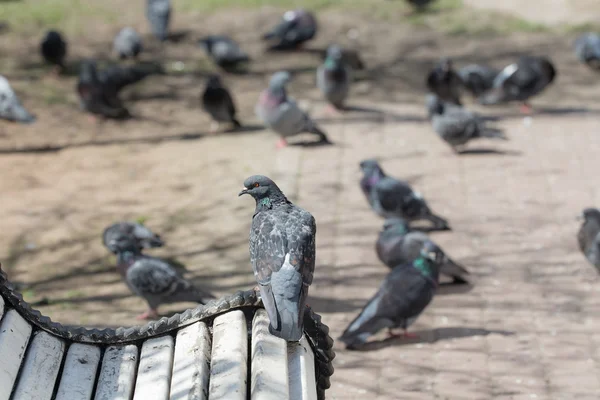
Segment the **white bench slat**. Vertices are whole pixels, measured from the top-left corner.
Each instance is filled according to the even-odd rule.
[[[312,350],[304,335],[299,342],[288,342],[288,364],[290,392],[290,398],[296,400],[317,400],[315,366],[314,355]]]
[[[168,335],[161,337],[150,339],[143,343],[140,357],[140,362],[133,400],[145,400],[150,399],[157,400],[168,399],[170,387],[174,345],[173,338]]]
[[[288,368],[287,357],[287,342],[269,333],[269,318],[265,309],[261,309],[256,312],[253,320],[252,337],[251,384],[251,400],[289,400]]]
[[[12,391],[32,330],[32,328],[14,309],[7,312],[0,324],[0,400],[8,400]]]
[[[46,400],[50,400],[52,397],[58,374],[66,347],[65,343],[60,339],[44,331],[38,331],[33,337],[29,346],[15,391],[13,395],[13,400],[27,399]]]
[[[209,388],[209,399],[214,400],[222,399],[227,400],[246,400],[247,374],[247,351],[248,343],[247,326],[243,312],[239,310],[234,310],[219,316],[214,320],[213,331],[211,374]]]
[[[178,331],[176,338],[170,394],[170,400],[182,400],[186,399],[203,400],[208,400],[208,386],[210,373],[211,345],[211,341],[208,328],[204,322],[198,322]]]
[[[94,399],[97,400],[130,400],[133,394],[138,361],[138,348],[134,345],[127,345],[123,346],[109,346],[106,350],[103,357],[98,383]]]
[[[91,399],[101,352],[99,347],[92,345],[77,343],[73,343],[68,350],[56,398],[56,400],[87,400]]]

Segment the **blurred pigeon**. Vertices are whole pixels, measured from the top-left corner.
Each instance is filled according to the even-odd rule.
[[[312,13],[303,9],[299,9],[292,11],[288,11],[284,13],[282,21],[271,31],[263,35],[262,39],[277,42],[269,48],[272,50],[286,50],[295,49],[305,42],[313,38],[317,31],[317,24],[316,19]]]
[[[336,45],[331,45],[327,50],[327,56],[324,63],[317,68],[317,85],[329,103],[334,107],[338,109],[343,109],[345,100],[348,95],[351,79],[351,69],[344,64],[342,56],[342,51],[340,47]]]
[[[374,159],[368,159],[360,162],[360,167],[363,173],[363,177],[360,182],[360,186],[372,209],[380,216],[384,218],[397,217],[404,218],[410,222],[416,220],[424,219],[433,222],[433,229],[442,230],[450,230],[448,223],[445,219],[433,214],[426,202],[420,194],[412,189],[408,183],[388,176],[384,172],[378,162]]]
[[[591,68],[596,70],[600,70],[600,34],[589,32],[581,35],[577,38],[574,44],[576,55],[580,61],[586,64]]]
[[[472,64],[459,69],[457,72],[462,81],[463,85],[474,97],[478,97],[483,93],[492,88],[495,78],[499,71],[493,68],[482,65]]]
[[[578,241],[580,249],[591,264],[595,266],[599,273],[600,271],[600,210],[593,208],[585,208],[580,219],[584,219],[582,225],[578,233]]]
[[[256,207],[252,220],[250,235],[250,255],[254,273],[259,286],[262,300],[270,319],[270,333],[288,341],[299,341],[303,334],[303,318],[309,286],[312,282],[315,265],[315,246],[316,224],[314,217],[308,212],[291,203],[272,180],[264,176],[257,175],[247,178],[244,182],[244,188],[238,195],[249,194],[256,200]]]
[[[463,107],[441,101],[438,97],[432,94],[427,94],[426,100],[429,118],[436,133],[451,146],[454,151],[458,151],[457,147],[464,145],[470,140],[480,138],[493,138],[507,140],[502,131],[494,128],[487,128],[483,120],[476,114],[467,110]]]
[[[448,58],[442,58],[430,72],[427,77],[426,84],[429,91],[437,95],[443,100],[457,105],[461,105],[460,97],[462,88],[462,81],[459,75],[454,71],[452,61]]]
[[[149,310],[138,316],[138,319],[158,319],[158,305],[177,302],[196,302],[203,304],[209,299],[214,299],[213,295],[197,288],[178,274],[176,270],[168,263],[162,259],[143,255],[136,240],[131,237],[121,237],[117,239],[111,239],[107,246],[117,249],[117,269],[132,292],[145,299],[149,306]]]
[[[111,252],[116,253],[118,249],[114,247],[112,249],[108,244],[112,242],[118,242],[122,237],[131,238],[136,241],[140,250],[143,248],[148,248],[163,247],[164,242],[158,234],[153,233],[150,229],[139,223],[126,221],[113,224],[106,228],[103,233],[103,243]]]
[[[8,81],[5,77],[0,75],[0,118],[7,120],[26,124],[34,122],[36,118],[23,107],[19,99],[13,90]]]
[[[47,32],[40,45],[40,50],[43,57],[46,62],[55,66],[55,71],[58,72],[64,70],[65,66],[64,62],[67,52],[67,43],[59,32],[51,30]]]
[[[228,90],[222,84],[221,80],[218,75],[211,75],[207,81],[206,87],[202,96],[202,102],[203,108],[213,119],[216,123],[216,128],[211,124],[211,131],[215,131],[218,127],[220,122],[232,123],[235,128],[241,127],[241,125],[235,116],[236,110],[233,100]]]
[[[365,343],[373,335],[386,327],[390,336],[397,336],[391,331],[395,328],[400,328],[404,330],[403,337],[411,337],[406,331],[432,300],[438,285],[439,269],[443,261],[443,252],[433,243],[427,240],[420,250],[419,256],[412,262],[398,265],[387,275],[376,294],[371,298],[361,312],[350,324],[339,339],[350,349]]]
[[[361,70],[365,70],[366,66],[359,53],[357,50],[347,49],[341,49],[342,55],[342,63],[354,71]],[[321,57],[324,63],[327,57],[327,49],[323,51],[319,51]]]
[[[489,105],[513,101],[520,101],[524,103],[521,108],[521,112],[528,113],[532,111],[531,106],[527,103],[528,99],[538,94],[554,81],[557,73],[555,68],[549,59],[542,57],[522,56],[519,61],[504,68],[495,78],[492,89],[480,96],[479,103],[485,105]]]
[[[405,0],[410,4],[418,11],[423,11],[430,3],[434,1],[435,0]]]
[[[229,68],[236,67],[239,63],[249,62],[249,57],[239,46],[234,40],[226,36],[211,35],[199,40],[199,44],[204,48],[206,52],[214,61],[218,65],[224,68]]]
[[[85,110],[93,114],[101,115],[107,118],[125,118],[130,116],[129,112],[118,97],[120,91],[127,86],[140,81],[148,76],[152,74],[161,72],[160,67],[154,66],[139,65],[126,67],[111,66],[99,72],[95,60],[86,60],[82,62],[77,89],[80,99],[80,106]]]
[[[291,75],[287,72],[281,71],[274,74],[270,80],[269,87],[261,93],[258,104],[256,106],[255,111],[260,120],[268,127],[280,135],[280,139],[277,144],[278,149],[287,145],[286,137],[295,135],[306,132],[315,134],[319,136],[320,142],[324,144],[331,143],[325,133],[321,131],[308,115],[298,107],[294,100],[287,97],[285,86],[291,79]]]
[[[150,24],[153,35],[161,41],[167,40],[168,36],[171,8],[170,0],[147,0],[146,16]]]
[[[385,220],[382,231],[379,234],[376,244],[376,251],[379,258],[388,268],[393,268],[399,265],[411,262],[419,256],[422,246],[431,239],[424,232],[418,231],[411,231],[408,224],[404,219],[393,217]],[[448,276],[452,278],[454,283],[468,283],[464,276],[470,274],[465,268],[452,260],[441,250],[443,257],[443,262],[441,265],[440,273]]]
[[[131,27],[125,27],[117,34],[114,40],[113,46],[114,52],[118,55],[120,59],[126,59],[131,58],[136,59],[139,54],[142,50],[142,40],[140,35]]]

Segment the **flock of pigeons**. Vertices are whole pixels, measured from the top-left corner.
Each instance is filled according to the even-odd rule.
[[[375,246],[378,257],[391,270],[376,293],[339,338],[350,348],[362,345],[380,330],[401,328],[406,336],[407,329],[431,302],[437,288],[440,273],[450,277],[454,283],[467,283],[468,271],[445,254],[422,229],[413,226],[414,221],[425,220],[431,224],[430,231],[451,229],[448,221],[432,211],[423,197],[406,182],[388,176],[376,160],[368,159],[359,163],[363,174],[360,186],[372,210],[385,220]],[[257,201],[250,234],[250,251],[251,261],[263,302],[270,318],[270,332],[288,341],[297,341],[302,337],[304,309],[315,266],[316,219],[308,212],[292,204],[269,177],[257,175],[247,178],[240,195],[248,194]],[[450,59],[442,59],[426,77],[426,107],[434,131],[456,151],[472,139],[483,137],[506,139],[500,130],[486,127],[481,117],[463,107],[461,97],[466,90],[483,105],[520,101],[524,113],[532,112],[528,101],[554,81],[557,72],[549,58],[526,56],[500,70],[481,65],[471,65],[455,70]],[[143,254],[146,249],[164,246],[163,240],[142,224],[131,222],[120,222],[107,227],[103,234],[103,244],[117,256],[117,269],[132,292],[146,300],[148,308],[139,318],[157,318],[160,304],[184,301],[203,303],[215,297],[192,284],[168,261]],[[137,65],[127,66],[114,65],[99,71],[95,60],[85,60],[81,65],[77,90],[83,110],[107,118],[123,118],[131,115],[119,97],[120,90],[152,74],[162,72]],[[327,135],[287,94],[286,86],[292,78],[290,73],[280,70],[271,77],[268,87],[260,94],[255,111],[264,124],[280,136],[277,147],[285,146],[289,137],[302,133],[311,133],[317,136],[319,143],[332,144]],[[334,113],[344,110],[356,64],[351,62],[339,45],[330,45],[323,64],[316,69],[317,85]],[[316,36],[318,20],[308,10],[287,11],[278,25],[262,37],[275,50],[293,50]],[[218,129],[218,123],[231,123],[235,129],[240,127],[233,98],[217,74],[208,77],[202,99],[204,110],[215,120],[211,130]],[[226,70],[251,61],[248,55],[230,37],[213,35],[200,39],[200,44],[216,63]],[[600,209],[586,209],[583,214],[584,221],[578,236],[581,249],[588,260],[600,270]],[[24,123],[34,122],[36,118],[25,109],[5,78],[0,76],[0,117]],[[147,0],[147,18],[155,37],[163,42],[167,39],[171,12],[170,0]],[[44,58],[59,73],[64,69],[68,45],[59,32],[49,31],[39,47]],[[120,59],[136,59],[143,49],[142,39],[134,29],[126,27],[114,39],[114,50]],[[591,67],[600,70],[600,36],[589,33],[577,39],[575,46],[577,57]],[[421,7],[429,2],[414,0],[413,5]]]

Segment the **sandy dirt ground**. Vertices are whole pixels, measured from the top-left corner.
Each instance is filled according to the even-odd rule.
[[[450,219],[454,231],[431,235],[455,260],[464,264],[473,274],[473,285],[459,288],[444,288],[414,326],[419,340],[380,339],[366,352],[350,352],[336,344],[337,354],[330,399],[597,399],[600,388],[599,282],[596,273],[576,249],[577,216],[584,207],[600,204],[597,176],[599,78],[576,61],[569,47],[573,37],[547,33],[476,37],[450,36],[396,22],[375,22],[332,11],[319,17],[328,21],[319,37],[301,53],[264,55],[257,40],[266,23],[278,17],[275,9],[241,13],[226,29],[230,16],[220,12],[210,18],[192,15],[180,17],[177,26],[192,32],[164,48],[150,42],[146,61],[184,62],[184,71],[151,78],[123,94],[136,119],[124,122],[90,123],[77,107],[74,76],[47,78],[35,54],[37,38],[8,34],[0,35],[5,73],[24,102],[40,119],[34,126],[0,124],[0,261],[12,280],[20,284],[28,301],[42,303],[37,308],[58,322],[91,326],[134,325],[145,304],[131,295],[114,270],[114,259],[101,245],[102,228],[117,220],[144,218],[148,226],[162,235],[168,244],[150,254],[173,258],[186,265],[188,278],[218,296],[254,286],[248,255],[248,231],[254,206],[250,198],[237,198],[243,179],[257,172],[273,177],[292,200],[313,213],[318,221],[317,267],[309,301],[337,337],[375,291],[387,271],[377,260],[373,246],[382,221],[370,211],[358,187],[358,162],[364,158],[378,157],[389,174],[409,180],[427,199],[434,210]],[[532,103],[537,111],[529,125],[513,106],[477,110],[499,118],[495,125],[505,130],[511,141],[472,143],[472,153],[457,157],[433,133],[425,118],[423,74],[441,55],[453,56],[457,65],[481,61],[501,68],[522,54],[549,54],[560,71],[556,84]],[[207,32],[231,32],[256,59],[247,75],[224,75],[237,101],[244,132],[208,135],[209,120],[197,104],[206,74],[214,68],[194,45],[196,39]],[[336,146],[275,148],[276,137],[257,123],[252,110],[259,93],[272,73],[285,67],[296,75],[290,91],[330,135]],[[350,104],[358,109],[337,117],[326,116],[313,76],[320,52],[331,40],[361,51],[369,69],[354,84]],[[88,39],[72,44],[72,61],[98,53],[107,58],[111,40]],[[165,315],[192,305],[180,304],[160,309]],[[118,27],[100,27],[99,32],[109,37]],[[358,29],[358,40],[348,40],[348,29]]]

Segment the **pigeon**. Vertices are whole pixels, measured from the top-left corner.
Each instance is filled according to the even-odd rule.
[[[290,202],[275,183],[265,176],[255,175],[244,180],[244,188],[238,195],[249,194],[256,200],[256,207],[252,220],[250,235],[250,256],[254,274],[258,284],[262,300],[270,319],[270,333],[287,341],[299,341],[303,334],[303,318],[308,290],[312,282],[315,265],[315,246],[316,224],[314,217],[308,212]]]
[[[403,218],[410,222],[423,219],[433,222],[433,229],[440,230],[450,230],[448,222],[443,218],[434,214],[430,209],[426,202],[420,194],[412,189],[408,183],[388,176],[384,172],[378,162],[374,159],[366,159],[359,164],[363,174],[360,184],[361,188],[371,207],[375,213],[384,218],[397,217]]]
[[[575,40],[574,46],[576,55],[580,61],[584,63],[594,70],[600,70],[600,34],[589,32],[581,35]]]
[[[149,22],[153,35],[161,41],[166,41],[168,37],[169,24],[170,20],[171,8],[170,0],[147,0],[146,16]]]
[[[317,24],[315,16],[309,11],[302,9],[292,10],[285,12],[281,22],[269,32],[263,35],[262,39],[266,41],[271,41],[276,42],[269,48],[272,50],[289,50],[297,48],[305,42],[314,38],[317,31]]]
[[[127,86],[140,81],[153,73],[160,72],[160,70],[153,66],[144,66],[140,65],[136,66],[122,67],[114,65],[107,68],[99,72],[95,60],[84,60],[81,65],[77,89],[79,95],[81,108],[93,114],[101,115],[106,118],[113,118],[117,119],[129,117],[131,115],[118,96],[120,91]]]
[[[125,27],[117,34],[114,40],[113,47],[114,51],[121,60],[130,58],[136,59],[139,54],[143,48],[142,44],[142,40],[139,34],[131,27]]]
[[[213,295],[195,287],[181,276],[171,265],[162,259],[148,256],[142,254],[136,239],[132,237],[123,236],[118,238],[114,238],[109,241],[108,248],[116,248],[117,260],[117,269],[132,292],[145,299],[149,307],[147,311],[138,316],[138,319],[158,319],[158,305],[177,302],[196,302],[204,305],[208,299],[214,299]]]
[[[0,75],[0,118],[11,121],[26,124],[32,123],[37,119],[23,107],[19,99],[13,90],[8,81],[4,76]]]
[[[102,236],[103,238],[103,243],[112,253],[117,253],[117,248],[110,248],[109,243],[118,241],[121,237],[132,238],[137,242],[139,250],[143,248],[149,248],[162,247],[164,242],[159,235],[154,233],[142,224],[135,222],[118,222],[111,225],[105,229]]]
[[[494,80],[493,87],[488,91],[479,97],[479,103],[483,105],[489,105],[514,101],[519,101],[524,102],[520,110],[525,113],[530,113],[532,110],[527,101],[532,97],[540,93],[553,82],[557,74],[556,70],[551,61],[547,58],[543,57],[523,56],[517,62],[506,67],[498,74]]]
[[[390,336],[397,336],[393,332],[394,327],[404,329],[403,337],[410,337],[407,331],[408,328],[431,302],[438,286],[439,268],[443,261],[443,253],[434,243],[427,241],[422,246],[418,257],[413,261],[394,267],[384,280],[376,293],[368,302],[359,314],[349,325],[339,339],[349,348],[355,348],[367,342],[370,337],[386,327]]]
[[[238,64],[246,62],[250,60],[248,55],[244,52],[236,42],[230,38],[226,36],[211,35],[199,40],[199,45],[203,47],[206,52],[214,61],[218,65],[225,69],[237,67]]]
[[[434,131],[445,141],[450,145],[454,152],[458,152],[458,147],[465,145],[469,140],[480,138],[491,138],[507,140],[502,131],[494,128],[487,128],[481,117],[474,113],[469,111],[463,107],[441,101],[437,96],[430,94],[426,98],[429,118],[432,124]]]
[[[260,120],[268,127],[280,135],[280,139],[277,144],[278,149],[287,145],[286,137],[295,135],[306,132],[317,134],[322,144],[331,144],[326,134],[318,128],[316,124],[305,112],[301,110],[293,99],[287,97],[285,86],[291,79],[291,75],[285,71],[281,71],[274,74],[270,80],[269,87],[261,93],[258,104],[256,106],[255,111]]]
[[[596,267],[599,273],[600,271],[600,210],[593,208],[586,208],[580,217],[583,221],[582,225],[578,233],[578,241],[580,249],[589,262]]]
[[[433,0],[405,0],[418,11],[423,11]]]
[[[327,56],[324,63],[317,68],[317,86],[331,105],[337,109],[343,109],[345,100],[348,95],[351,79],[351,69],[343,63],[342,49],[336,45],[331,45],[327,50]]]
[[[352,71],[365,70],[366,66],[359,53],[357,50],[347,49],[341,49],[342,55],[341,61],[345,65],[351,69]],[[327,59],[327,49],[318,52],[323,62]]]
[[[476,98],[493,87],[494,80],[499,71],[493,68],[487,66],[475,64],[471,64],[461,68],[457,72],[462,81],[463,87],[468,91]]]
[[[393,268],[401,264],[405,264],[411,262],[419,256],[420,250],[425,243],[431,239],[424,232],[418,231],[411,231],[408,223],[402,218],[393,217],[386,219],[376,242],[376,252],[380,260],[389,268]],[[452,278],[454,283],[468,283],[464,276],[470,273],[462,266],[458,264],[451,259],[441,250],[443,257],[443,263],[441,264],[440,273]]]
[[[241,127],[240,122],[235,118],[236,109],[232,98],[228,90],[222,84],[221,80],[218,75],[211,75],[207,81],[206,87],[202,96],[202,102],[203,108],[213,119],[216,123],[216,129],[213,124],[211,127],[211,131],[215,131],[218,127],[220,122],[232,123],[235,128]]]
[[[426,84],[429,91],[437,95],[443,100],[457,105],[461,105],[460,97],[463,83],[459,75],[454,71],[452,61],[448,58],[442,58],[428,75],[426,80]]]
[[[57,72],[64,70],[65,66],[64,62],[67,52],[67,43],[59,32],[51,30],[45,36],[40,45],[40,50],[43,57],[46,62],[55,66]]]

